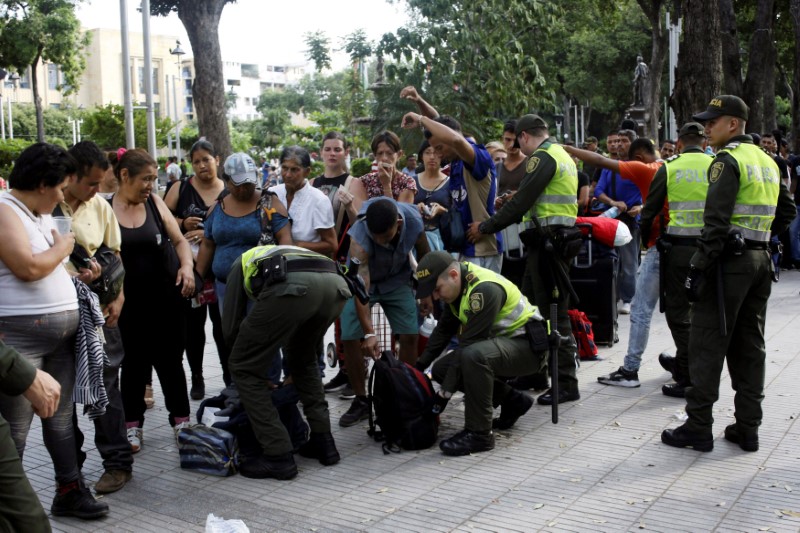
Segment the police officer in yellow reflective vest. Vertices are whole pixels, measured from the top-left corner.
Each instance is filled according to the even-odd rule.
[[[456,262],[448,252],[436,251],[423,256],[416,271],[418,298],[432,297],[447,304],[441,317],[416,365],[420,369],[426,369],[448,345],[452,336],[458,334],[459,343],[457,348],[437,360],[432,369],[433,379],[441,384],[437,405],[442,409],[454,391],[463,390],[465,406],[465,429],[453,436],[440,442],[440,449],[447,455],[458,456],[494,449],[493,429],[510,429],[530,408],[534,402],[527,394],[517,391],[500,379],[539,372],[546,365],[547,355],[546,326],[536,307],[530,304],[515,285],[499,274],[468,262]],[[501,406],[500,416],[492,421],[493,407]]]
[[[268,375],[273,356],[282,348],[287,369],[300,398],[311,431],[310,440],[298,450],[302,456],[316,458],[324,465],[333,465],[340,459],[331,433],[328,407],[317,363],[317,347],[326,331],[340,313],[351,293],[335,262],[327,257],[300,247],[267,245],[256,247],[246,252],[234,264],[228,276],[223,311],[223,329],[227,344],[232,347],[229,363],[231,373],[255,435],[263,450],[263,455],[244,462],[239,468],[244,477],[287,479],[293,478],[297,473],[289,435],[272,403]],[[255,301],[247,312],[248,300]]]
[[[577,348],[567,311],[570,307],[570,295],[564,283],[568,283],[569,261],[556,250],[548,250],[540,244],[544,239],[553,237],[565,229],[574,227],[577,214],[577,169],[573,160],[560,145],[550,142],[547,122],[537,115],[528,114],[517,121],[516,132],[521,151],[529,156],[526,162],[526,173],[516,194],[493,216],[484,222],[471,224],[467,235],[475,241],[482,234],[492,234],[522,220],[529,228],[520,236],[529,250],[521,290],[533,304],[548,314],[551,303],[558,303],[557,327],[562,337],[558,354],[559,403],[580,399],[577,376]],[[540,396],[537,402],[547,405],[552,404],[552,390]]]
[[[767,305],[772,283],[772,264],[768,249],[770,230],[779,233],[787,228],[796,213],[793,202],[785,186],[781,182],[778,168],[773,159],[753,143],[750,136],[744,134],[748,111],[746,104],[737,96],[721,95],[712,99],[705,111],[692,118],[704,123],[707,140],[718,151],[708,171],[709,188],[703,218],[703,227],[685,284],[689,299],[693,303],[689,347],[689,372],[692,384],[686,391],[688,421],[676,428],[665,430],[661,435],[663,443],[677,447],[690,447],[700,451],[712,451],[714,442],[712,408],[719,395],[720,376],[726,359],[733,390],[736,422],[725,428],[724,437],[747,451],[758,451],[758,428],[762,420],[762,403],[765,375],[765,350],[764,331]]]
[[[712,159],[705,151],[706,143],[703,126],[696,122],[689,122],[680,129],[677,147],[679,154],[667,159],[654,176],[641,217],[640,224],[643,242],[648,242],[652,225],[661,212],[666,199],[669,209],[669,222],[656,244],[660,255],[661,284],[660,291],[667,322],[677,349],[675,357],[661,353],[658,361],[674,375],[675,383],[665,384],[661,391],[668,396],[684,398],[686,387],[691,385],[689,373],[689,359],[690,305],[684,287],[692,256],[696,250],[696,244],[703,227],[703,216],[708,188],[707,171]]]

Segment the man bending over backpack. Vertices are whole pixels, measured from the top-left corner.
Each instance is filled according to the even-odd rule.
[[[427,254],[420,262],[416,272],[418,283],[416,298],[434,297],[447,303],[442,316],[416,366],[424,370],[440,355],[454,335],[458,334],[459,342],[458,348],[438,359],[432,369],[433,379],[441,384],[439,404],[442,408],[455,391],[462,390],[465,395],[465,429],[453,436],[440,442],[440,448],[445,455],[459,456],[494,449],[493,429],[508,429],[531,408],[533,401],[527,394],[517,391],[499,379],[531,374],[543,371],[547,361],[547,347],[545,322],[535,306],[531,305],[514,284],[492,271],[467,262],[456,262],[447,252],[438,251]],[[501,406],[500,416],[493,420],[493,408]],[[535,351],[532,347],[531,337],[538,341]]]

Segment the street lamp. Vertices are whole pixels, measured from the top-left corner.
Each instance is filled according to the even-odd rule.
[[[9,138],[13,140],[14,139],[13,130],[13,122],[12,103],[11,94],[8,97],[8,122]],[[20,77],[17,73],[12,73],[8,77],[6,81],[6,87],[13,88],[15,94],[16,92],[16,84]]]
[[[180,137],[178,106],[177,95],[177,88],[178,82],[182,82],[181,56],[185,54],[181,47],[179,40],[176,40],[176,46],[174,49],[170,49],[170,54],[176,57],[177,61],[178,73],[177,81],[173,76],[173,104],[175,116],[175,125],[176,151],[178,162],[181,158]],[[167,93],[166,97],[168,100],[169,96]]]

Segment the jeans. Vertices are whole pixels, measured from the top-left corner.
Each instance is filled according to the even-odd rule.
[[[790,229],[791,257],[794,262],[800,262],[800,205],[797,205],[797,215],[790,225]]]
[[[639,269],[636,284],[635,294],[632,301],[630,318],[631,326],[629,334],[628,349],[624,361],[623,367],[629,371],[638,371],[641,363],[642,355],[648,343],[650,327],[653,312],[659,299],[659,254],[654,245],[647,250]]]
[[[43,440],[53,462],[56,480],[59,485],[65,485],[79,479],[72,420],[73,408],[72,393],[75,380],[75,362],[74,345],[78,322],[78,310],[71,310],[52,314],[5,317],[0,317],[0,330],[6,343],[16,349],[36,367],[50,374],[61,386],[61,394],[58,407],[53,417],[42,420]],[[22,396],[13,397],[0,393],[0,413],[8,422],[18,454],[22,458],[28,434],[34,413],[31,404]]]
[[[637,289],[636,273],[639,266],[640,250],[640,232],[638,226],[630,231],[633,239],[630,243],[617,248],[619,259],[618,297],[625,303],[631,303]]]
[[[459,260],[460,261],[467,261],[478,266],[488,269],[498,274],[502,271],[503,254],[480,257],[472,257],[461,254]]]
[[[126,437],[125,417],[119,383],[120,366],[124,357],[121,334],[118,327],[103,326],[103,332],[105,339],[104,349],[109,359],[109,366],[105,367],[103,373],[104,382],[109,401],[106,411],[102,416],[94,420],[95,432],[95,444],[103,460],[104,470],[132,470],[133,459],[130,444]],[[79,466],[81,468],[87,454],[81,450],[84,441],[84,437],[78,426],[77,417],[77,412],[73,415],[75,431],[76,447],[79,459]]]

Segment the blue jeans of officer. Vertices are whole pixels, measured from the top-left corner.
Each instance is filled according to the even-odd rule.
[[[627,371],[638,371],[640,366],[643,353],[646,348],[649,338],[650,326],[654,310],[659,299],[659,253],[654,245],[647,250],[638,271],[635,293],[632,301],[630,318],[631,326],[629,333],[628,347],[623,366]]]

